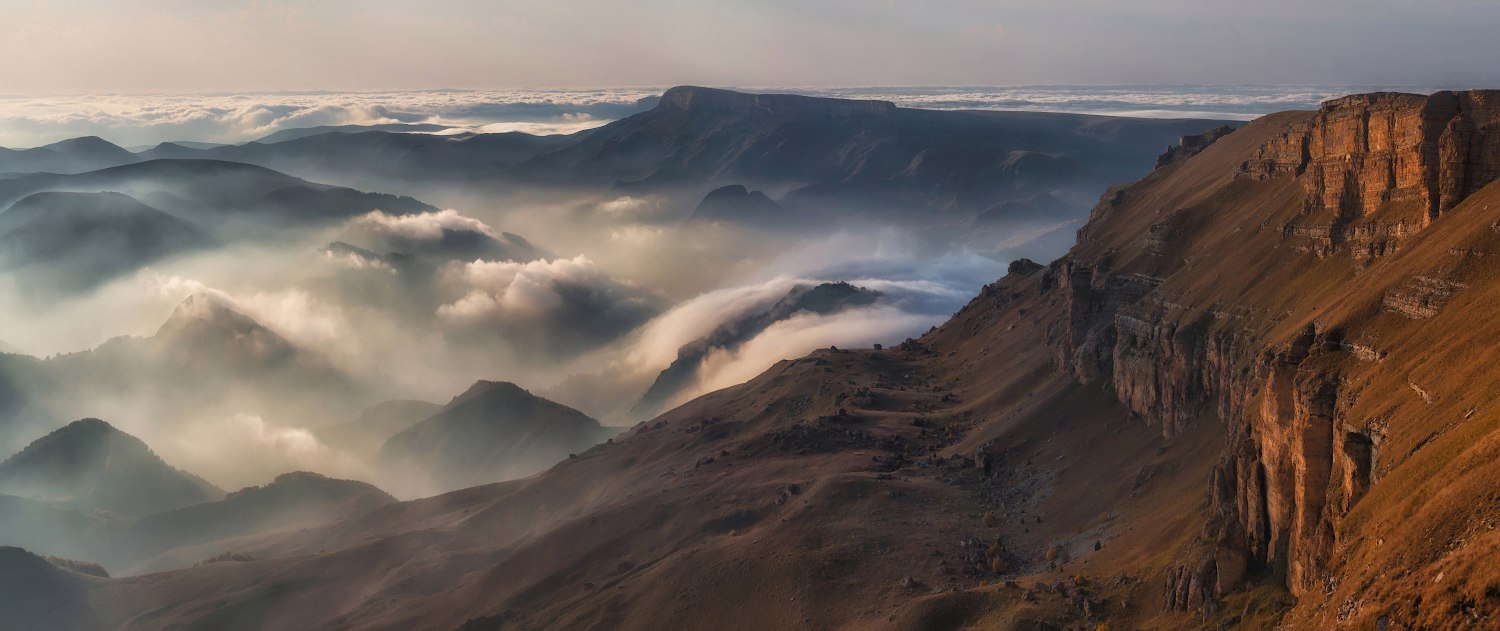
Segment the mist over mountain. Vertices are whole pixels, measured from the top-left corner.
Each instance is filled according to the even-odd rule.
[[[155,147],[139,154],[142,159],[166,158],[219,160],[258,165],[277,170],[361,187],[384,188],[395,182],[422,182],[438,184],[469,183],[498,175],[505,168],[557,147],[568,140],[563,136],[534,136],[518,132],[453,136],[441,136],[404,129],[377,126],[357,129],[302,129],[286,130],[250,143],[197,149],[176,145]]]
[[[692,213],[689,221],[700,222],[721,221],[749,225],[772,226],[794,220],[780,204],[771,199],[764,192],[747,190],[743,185],[731,184],[709,191],[702,199]]]
[[[100,512],[123,516],[136,516],[218,499],[223,493],[206,481],[168,466],[141,441],[97,419],[86,419],[74,422],[35,441],[0,464],[0,493],[37,498],[86,513]]]
[[[12,542],[34,551],[70,559],[88,558],[103,565],[112,576],[185,567],[226,555],[239,562],[252,558],[252,539],[269,533],[356,517],[396,501],[373,485],[303,472],[283,473],[264,486],[251,486],[226,494],[191,474],[167,467],[138,439],[93,418],[72,423],[39,440],[1,465],[0,521]],[[216,551],[235,544],[244,546],[240,553],[224,555]]]
[[[578,135],[576,142],[518,164],[513,171],[530,179],[608,183],[627,191],[656,191],[730,183],[784,192],[790,202],[812,211],[858,205],[864,217],[905,209],[954,212],[985,207],[1002,199],[1073,186],[1090,187],[1126,179],[1179,135],[1202,130],[1205,121],[1112,119],[1072,115],[986,112],[938,112],[898,108],[889,102],[836,100],[781,94],[749,94],[695,87],[669,89],[651,110]]]
[[[25,597],[64,603],[80,628],[112,628],[141,618],[181,626],[249,620],[264,626],[439,627],[802,628],[1232,628],[1291,627],[1484,628],[1492,619],[1495,537],[1486,534],[1493,485],[1490,332],[1480,324],[1498,286],[1487,269],[1496,220],[1495,93],[1476,92],[1356,95],[1184,143],[1141,180],[1102,193],[1076,243],[1050,264],[1017,259],[938,327],[880,347],[831,344],[827,328],[860,328],[868,315],[944,302],[920,280],[851,276],[848,285],[785,278],[718,289],[680,302],[582,362],[661,375],[661,369],[706,347],[747,358],[770,338],[819,339],[811,352],[759,365],[754,377],[720,386],[621,432],[512,383],[483,380],[423,421],[421,404],[393,404],[354,422],[394,433],[379,453],[382,464],[408,465],[392,482],[426,482],[410,471],[426,471],[447,494],[392,503],[362,485],[344,487],[352,514],[226,538],[211,545],[245,551],[186,568],[180,563],[197,545],[149,561],[181,569],[118,579],[88,578],[15,550],[0,568],[30,585]],[[88,529],[92,518],[37,502],[0,499],[0,516]],[[1047,213],[1048,196],[1027,196],[1000,213]],[[47,611],[6,609],[24,625],[50,621]],[[965,225],[980,231],[997,217],[975,215]]]
[[[148,438],[175,437],[170,451],[182,464],[202,464],[212,461],[218,476],[233,468],[251,466],[255,458],[266,458],[265,466],[275,466],[277,461],[268,455],[319,447],[310,437],[273,430],[263,419],[279,419],[283,422],[353,416],[365,387],[315,352],[296,345],[235,309],[224,298],[200,293],[185,300],[150,338],[120,337],[91,350],[41,359],[5,355],[4,380],[14,397],[8,399],[7,423],[0,424],[0,445],[11,446],[30,439],[26,433],[66,419],[107,413],[129,427],[149,430]],[[216,445],[193,444],[191,440],[212,438]],[[237,454],[231,463],[220,456]]]
[[[273,144],[302,138],[330,133],[356,133],[370,131],[377,131],[407,133],[430,133],[442,131],[449,128],[441,125],[416,123],[390,123],[386,124],[356,125],[324,125],[283,129],[251,141],[260,144]]]
[[[770,326],[800,315],[826,315],[848,308],[870,305],[880,297],[880,293],[841,282],[815,285],[798,284],[769,306],[742,315],[736,319],[721,324],[711,332],[681,347],[670,365],[660,373],[631,411],[639,418],[649,418],[659,412],[699,378],[698,371],[713,352],[732,352],[764,332]]]
[[[377,457],[393,476],[391,484],[410,490],[425,488],[428,492],[454,489],[523,477],[591,447],[617,431],[602,427],[597,421],[573,409],[536,396],[512,383],[480,381],[428,418],[388,438]]]
[[[13,300],[3,309],[6,325],[52,360],[9,362],[5,405],[10,442],[82,416],[110,416],[128,402],[122,424],[133,430],[175,427],[183,444],[210,435],[210,426],[266,449],[267,467],[334,457],[337,475],[361,475],[360,453],[379,441],[353,434],[336,447],[319,440],[319,431],[385,398],[445,398],[480,376],[517,380],[620,424],[641,411],[744,379],[775,360],[831,342],[861,344],[915,335],[937,322],[1011,255],[1056,250],[1052,235],[1067,233],[1096,175],[1144,171],[1163,146],[1208,122],[971,112],[921,112],[885,104],[685,87],[668,91],[653,107],[589,131],[559,137],[512,133],[439,136],[408,127],[306,129],[240,145],[155,147],[132,163],[75,174],[20,174],[0,181],[0,224],[30,228],[16,248],[46,258],[40,283],[12,268],[10,281],[62,292],[55,302]],[[776,315],[751,327],[749,304],[768,308],[792,291],[791,278],[814,285],[848,279],[888,297],[880,301]],[[442,209],[388,192],[436,188],[463,206]],[[363,177],[375,194],[311,182],[313,173]],[[104,309],[131,314],[112,330],[85,326]],[[882,199],[881,204],[795,201],[829,186],[840,191],[826,200]],[[208,464],[221,447],[199,450],[173,443],[168,450]],[[931,181],[922,169],[964,156],[954,173]],[[115,154],[92,140],[56,148]],[[786,217],[844,218],[851,211],[859,221],[785,222]],[[193,229],[203,240],[187,248],[171,237]],[[988,186],[994,168],[1016,177],[1003,187]],[[393,362],[431,366],[430,371],[389,370]],[[145,243],[115,237],[148,234]]]
[[[409,198],[363,193],[349,189],[316,184],[267,169],[240,163],[204,160],[152,160],[71,175],[38,174],[14,177],[0,182],[0,204],[10,204],[32,193],[48,191],[88,192],[120,192],[188,220],[201,221],[250,221],[249,214],[268,216],[263,219],[311,223],[349,217],[375,209],[396,213],[427,211],[434,209]]]
[[[65,293],[87,289],[164,258],[209,247],[216,242],[204,230],[195,225],[118,193],[67,193],[45,192],[30,195],[16,202],[0,214],[0,256],[10,272],[27,276],[27,284]]]
[[[459,181],[479,187],[611,187],[621,191],[699,196],[722,185],[739,184],[786,195],[807,213],[860,205],[861,217],[894,213],[911,221],[911,207],[944,212],[971,212],[1005,199],[1059,189],[1094,188],[1136,177],[1159,152],[1180,136],[1213,126],[1204,119],[1161,120],[1014,112],[954,112],[907,109],[882,101],[860,102],[785,94],[747,94],[699,86],[669,89],[651,109],[593,129],[564,136],[532,136],[520,133],[482,134],[454,137],[383,131],[296,133],[291,140],[230,145],[202,150],[173,146],[143,151],[140,156],[232,160],[360,187],[396,187],[423,197],[443,195],[439,187]],[[1072,200],[1079,215],[1088,207],[1088,194]],[[694,206],[686,205],[677,215],[686,217]]]
[[[88,580],[80,574],[56,566],[45,559],[19,547],[3,546],[0,550],[0,589],[15,599],[15,604],[0,612],[0,623],[18,628],[37,625],[56,628],[92,628],[98,624],[83,603],[86,598],[83,584]]]
[[[443,408],[440,404],[414,400],[394,400],[379,403],[361,412],[357,418],[318,429],[316,434],[325,442],[363,456],[374,456],[389,438],[433,416]]]
[[[1301,579],[1277,583],[1278,556],[1260,551],[1253,519],[1198,503],[1226,432],[1172,393],[1208,391],[1227,379],[1248,392],[1267,368],[1241,365],[1284,341],[1279,324],[1312,316],[1259,285],[1230,300],[1245,265],[1215,260],[1210,251],[1236,251],[1240,262],[1287,256],[1286,269],[1323,266],[1347,243],[1382,258],[1421,221],[1404,205],[1421,192],[1365,193],[1379,178],[1338,187],[1337,149],[1319,150],[1290,114],[1245,126],[1204,119],[1155,120],[1036,112],[926,111],[889,103],[680,87],[609,122],[558,136],[462,129],[431,120],[343,122],[255,134],[245,145],[155,145],[121,164],[74,173],[15,172],[0,179],[0,254],[19,257],[0,274],[0,324],[7,339],[38,356],[0,354],[0,446],[31,472],[0,488],[0,542],[60,560],[41,569],[15,554],[17,576],[49,585],[39,598],[87,597],[80,629],[128,626],[438,628],[700,626],[925,628],[938,617],[973,627],[993,614],[1060,628],[1097,623],[1170,627],[1215,601],[1256,621]],[[1394,166],[1485,155],[1486,109],[1461,106],[1432,157],[1391,159]],[[1411,279],[1390,308],[1426,314],[1449,284]],[[1398,175],[1461,197],[1484,179],[1481,166],[1457,175]],[[1328,466],[1364,494],[1363,438],[1345,438],[1349,463]],[[1265,324],[1259,338],[1201,338],[1199,331],[1227,318]],[[1367,225],[1308,204],[1358,198],[1379,216]],[[210,492],[185,500],[145,473],[166,467]],[[1277,442],[1252,438],[1268,468],[1285,473]],[[73,453],[119,453],[96,468],[63,466]],[[1207,589],[1206,549],[1226,587]],[[1177,373],[1224,362],[1212,381]],[[60,440],[97,424],[106,438]],[[1379,171],[1380,152],[1348,163]],[[1318,560],[1318,538],[1294,544]],[[1158,306],[1170,316],[1131,321]]]
[[[139,162],[140,158],[127,150],[94,135],[70,139],[31,149],[12,149],[0,148],[0,173],[78,173]]]

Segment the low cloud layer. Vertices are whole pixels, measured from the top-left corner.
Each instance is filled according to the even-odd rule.
[[[448,209],[442,211],[409,215],[392,215],[377,210],[360,217],[351,222],[350,229],[384,235],[390,238],[397,238],[418,241],[428,241],[441,239],[446,231],[461,231],[478,233],[497,238],[498,233],[482,221],[461,215],[456,210]]]
[[[68,96],[0,98],[0,147],[30,147],[84,135],[98,135],[123,146],[141,146],[179,140],[222,143],[246,142],[283,129],[330,125],[423,123],[447,126],[442,133],[519,131],[535,134],[571,133],[604,124],[648,108],[667,85],[631,88],[583,89],[449,90],[339,93],[326,92]],[[889,100],[903,106],[938,109],[1028,110],[1174,118],[1193,117],[1248,119],[1279,110],[1316,108],[1320,101],[1345,94],[1383,89],[1430,92],[1435,86],[1307,85],[1303,86],[1054,86],[829,88],[742,86],[750,91],[789,92],[818,96]]]
[[[465,328],[498,328],[519,344],[524,340],[546,340],[552,350],[563,352],[582,350],[589,345],[612,339],[634,328],[653,314],[656,309],[648,293],[608,275],[584,255],[568,259],[541,260],[522,263],[514,261],[476,261],[448,270],[444,282],[467,288],[462,298],[437,308],[439,318]]]
[[[283,129],[331,125],[360,125],[402,123],[424,123],[448,126],[451,133],[466,131],[486,132],[523,131],[536,134],[569,133],[593,127],[644,109],[644,100],[660,94],[658,88],[588,90],[450,90],[355,93],[242,93],[220,94],[104,95],[0,98],[0,145],[13,148],[35,146],[78,136],[97,135],[123,146],[153,145],[165,141],[232,143],[250,141]]]
[[[278,425],[254,414],[233,414],[225,418],[203,417],[186,422],[168,437],[155,441],[163,455],[170,463],[204,477],[222,488],[232,490],[254,485],[267,484],[279,474],[292,471],[313,471],[334,477],[370,479],[373,475],[357,459],[325,444],[310,430],[299,427]]]

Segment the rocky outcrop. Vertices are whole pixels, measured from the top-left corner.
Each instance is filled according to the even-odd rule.
[[[1116,315],[1123,308],[1136,302],[1161,283],[1161,279],[1135,274],[1113,274],[1105,266],[1091,266],[1072,259],[1065,259],[1049,273],[1056,276],[1046,284],[1056,283],[1067,304],[1067,317],[1059,329],[1049,330],[1049,340],[1057,350],[1056,361],[1059,368],[1072,374],[1084,384],[1110,377],[1112,350],[1117,339]]]
[[[1235,370],[1234,366],[1241,365],[1249,344],[1230,333],[1211,332],[1202,324],[1182,326],[1166,321],[1150,321],[1134,315],[1121,315],[1116,318],[1117,339],[1112,351],[1112,380],[1116,397],[1135,414],[1161,429],[1164,436],[1170,437],[1183,431],[1192,419],[1218,403],[1217,413],[1226,418],[1234,414],[1250,385],[1245,375]]]
[[[1383,298],[1382,305],[1385,310],[1415,320],[1429,318],[1437,314],[1438,310],[1455,294],[1465,287],[1464,283],[1443,278],[1428,276],[1414,276],[1399,286],[1387,292]]]
[[[1246,572],[1247,562],[1243,554],[1226,546],[1204,548],[1190,563],[1168,570],[1165,591],[1164,610],[1191,611],[1208,614],[1220,609],[1220,597],[1242,580]]]
[[[1289,348],[1284,350],[1268,365],[1258,407],[1244,415],[1231,440],[1227,455],[1215,473],[1214,514],[1220,521],[1216,538],[1220,544],[1241,551],[1285,578],[1286,584],[1295,592],[1313,587],[1333,545],[1332,524],[1323,513],[1334,465],[1334,432],[1340,399],[1339,376],[1304,370],[1300,364],[1316,351],[1316,335],[1310,330]]]
[[[1222,125],[1200,134],[1182,136],[1177,145],[1170,147],[1157,159],[1156,168],[1183,161],[1199,153],[1213,143],[1233,131],[1234,127],[1227,125]]]
[[[1391,252],[1401,238],[1415,232],[1500,175],[1500,91],[1477,90],[1465,92],[1440,92],[1427,96],[1399,93],[1379,93],[1350,96],[1325,102],[1313,118],[1267,143],[1240,167],[1243,178],[1258,179],[1295,175],[1302,178],[1305,219],[1286,225],[1285,234],[1306,238],[1319,253],[1330,253],[1347,243],[1358,258],[1370,258]]]

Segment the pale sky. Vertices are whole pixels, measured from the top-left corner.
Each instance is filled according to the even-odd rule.
[[[1334,83],[1494,86],[1500,82],[1500,3],[1492,0],[734,0],[425,0],[0,0],[0,94],[54,94],[271,90],[337,90],[702,84],[808,86],[901,85]]]

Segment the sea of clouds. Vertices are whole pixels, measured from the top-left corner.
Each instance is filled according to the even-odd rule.
[[[381,92],[278,92],[190,94],[116,94],[26,97],[0,97],[0,146],[15,148],[37,146],[73,137],[95,135],[126,147],[143,147],[166,141],[233,143],[250,141],[284,129],[331,125],[418,123],[446,126],[448,133],[519,131],[539,134],[570,133],[594,127],[651,107],[664,86],[613,88],[397,91]],[[1197,86],[1163,85],[1080,86],[1074,85],[989,87],[748,87],[743,90],[789,92],[828,97],[889,100],[906,107],[1070,112],[1143,117],[1200,117],[1246,120],[1274,111],[1315,108],[1320,101],[1350,93],[1393,89],[1430,93],[1431,86]]]

